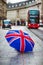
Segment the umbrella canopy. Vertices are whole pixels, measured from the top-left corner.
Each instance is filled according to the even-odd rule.
[[[34,46],[34,42],[33,41],[29,35],[29,34],[26,33],[21,30],[10,30],[6,35],[5,37],[7,41],[8,41],[10,46],[16,49],[17,51],[22,52],[28,52],[33,51]]]

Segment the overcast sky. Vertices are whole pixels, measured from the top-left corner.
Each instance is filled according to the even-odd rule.
[[[25,0],[7,0],[7,2],[15,3],[23,1],[27,1]]]

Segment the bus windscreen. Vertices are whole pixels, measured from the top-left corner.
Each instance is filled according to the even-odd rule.
[[[31,15],[38,15],[39,13],[39,11],[37,10],[30,10],[29,13]]]
[[[34,23],[32,24],[36,23],[39,23],[39,10],[29,10],[28,15],[29,24],[30,23]]]

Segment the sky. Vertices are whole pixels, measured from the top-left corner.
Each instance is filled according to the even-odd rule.
[[[7,4],[8,2],[15,3],[23,1],[27,1],[25,0],[7,0]]]

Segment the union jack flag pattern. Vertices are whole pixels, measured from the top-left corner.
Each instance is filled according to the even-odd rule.
[[[34,43],[30,36],[26,33],[21,30],[10,30],[6,35],[5,37],[7,41],[8,41],[10,46],[16,49],[17,51],[22,52],[28,52],[33,51],[34,45]]]

